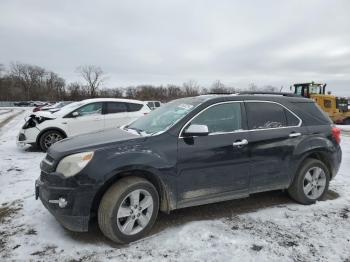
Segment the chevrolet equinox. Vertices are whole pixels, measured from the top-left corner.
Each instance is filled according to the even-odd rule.
[[[312,204],[324,197],[328,189],[330,180],[336,175],[341,161],[340,132],[312,100],[285,94],[274,95],[258,94],[240,94],[236,95],[206,95],[175,100],[125,126],[67,138],[56,143],[48,149],[47,154],[41,163],[41,176],[36,182],[36,198],[40,198],[43,204],[65,228],[74,231],[88,231],[90,218],[97,217],[98,225],[105,236],[118,243],[128,243],[139,239],[146,235],[153,226],[159,210],[167,213],[175,209],[247,197],[251,194],[265,191],[286,189],[293,200],[303,204]]]

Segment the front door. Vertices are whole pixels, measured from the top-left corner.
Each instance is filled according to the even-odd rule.
[[[190,137],[184,137],[180,134],[178,142],[178,172],[177,183],[179,206],[184,206],[197,204],[201,204],[234,198],[234,196],[246,195],[248,193],[249,181],[249,157],[248,150],[246,145],[233,145],[238,144],[245,140],[249,141],[249,132],[245,132],[245,121],[242,121],[242,103],[238,102],[227,102],[214,105],[204,110],[189,123],[186,124],[185,131],[190,124],[207,125],[210,134],[206,136]]]
[[[104,129],[105,125],[104,124],[104,115],[102,115],[102,102],[94,102],[96,103],[91,103],[83,106],[71,113],[69,118],[65,121],[68,126],[69,136],[80,134],[88,133]],[[75,117],[73,114],[75,111],[77,114]]]

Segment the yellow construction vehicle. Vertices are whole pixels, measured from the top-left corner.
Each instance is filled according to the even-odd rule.
[[[334,123],[340,124],[344,124],[349,125],[350,123],[350,112],[347,98],[341,97],[336,97],[330,93],[326,94],[326,84],[323,84],[311,82],[309,83],[302,83],[293,85],[294,89],[294,94],[313,99],[322,109],[324,111],[327,113]]]

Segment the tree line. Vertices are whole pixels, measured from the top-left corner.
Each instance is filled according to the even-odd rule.
[[[142,85],[123,87],[106,87],[106,74],[100,67],[92,65],[86,65],[77,67],[76,72],[81,78],[82,82],[75,82],[67,83],[67,81],[56,73],[39,66],[15,62],[6,67],[0,63],[0,101],[57,101],[66,100],[73,101],[91,98],[102,97],[125,98],[144,100],[158,100],[164,102],[183,97],[194,96],[202,94],[215,93],[234,93],[242,90],[236,88],[225,86],[221,81],[217,80],[208,88],[200,86],[196,81],[192,80],[185,82],[181,85],[175,85],[171,84],[155,86],[156,85]],[[266,91],[277,92],[278,88],[271,86],[258,87],[251,83],[245,90],[252,91]]]

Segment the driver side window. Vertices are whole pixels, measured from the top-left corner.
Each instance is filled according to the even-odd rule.
[[[239,102],[232,102],[230,103],[219,104],[211,107],[204,111],[191,121],[191,124],[200,125],[204,125],[208,126],[209,133],[219,133],[232,132],[237,130],[242,129],[241,116],[241,107]]]
[[[92,104],[88,104],[84,106],[83,106],[76,110],[79,114],[79,116],[95,115],[99,115],[102,114],[102,103],[90,103]]]

